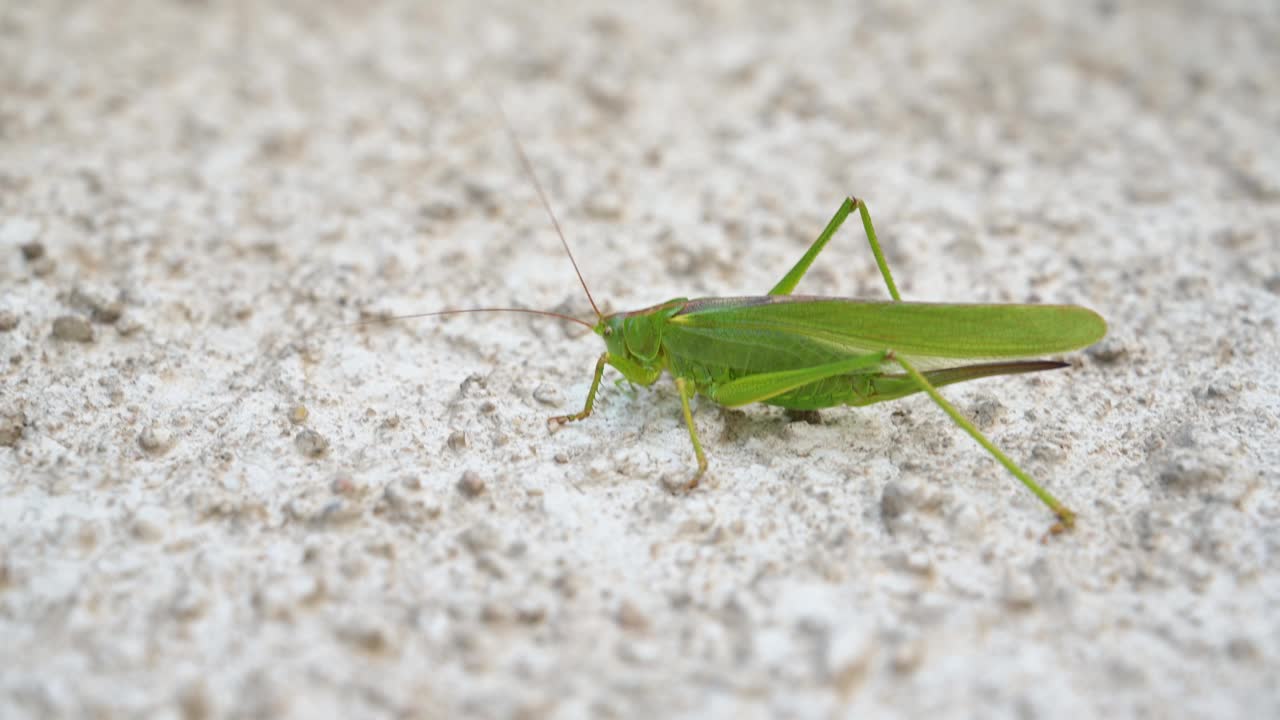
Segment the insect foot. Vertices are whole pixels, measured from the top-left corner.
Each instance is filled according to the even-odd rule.
[[[686,495],[692,493],[699,485],[701,480],[707,471],[704,465],[696,472],[692,478],[684,480],[678,475],[673,474],[664,476],[662,482],[665,488],[674,495]]]
[[[573,416],[554,416],[548,418],[546,422],[549,431],[554,432],[569,422],[575,419]]]
[[[665,489],[673,495],[679,496],[688,494],[697,487],[698,481],[696,478],[692,480],[685,479],[683,475],[675,474],[670,474],[662,477],[662,483]]]

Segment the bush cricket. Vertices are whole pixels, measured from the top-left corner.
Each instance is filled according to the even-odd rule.
[[[590,416],[606,365],[612,367],[633,385],[652,386],[665,371],[674,379],[698,468],[685,487],[693,490],[709,468],[689,403],[698,394],[728,408],[760,403],[796,410],[814,410],[842,405],[863,406],[923,392],[1056,515],[1055,531],[1072,528],[1076,515],[997,447],[937,391],[939,387],[989,376],[1028,373],[1065,367],[1067,363],[1031,358],[1085,348],[1105,337],[1106,322],[1094,311],[1075,305],[929,303],[902,301],[879,243],[865,201],[848,196],[820,234],[796,264],[764,296],[677,298],[640,310],[603,314],[592,297],[541,183],[509,123],[504,123],[511,143],[560,240],[596,316],[594,323],[555,312],[518,308],[470,308],[384,318],[374,322],[472,312],[517,312],[552,317],[586,326],[605,341],[581,412],[549,418],[550,426],[581,420]],[[885,301],[797,295],[791,293],[835,233],[855,210],[859,215],[874,259],[892,300]]]

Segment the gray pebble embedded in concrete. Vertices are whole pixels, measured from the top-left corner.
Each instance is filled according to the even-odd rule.
[[[887,523],[900,517],[916,505],[917,501],[916,493],[910,488],[899,482],[889,482],[882,491],[880,507],[882,517]]]
[[[57,263],[52,257],[40,257],[31,263],[32,273],[38,277],[45,277],[52,274],[57,269]]]
[[[112,300],[107,299],[108,295],[120,293],[104,289],[84,287],[75,287],[67,295],[65,300],[70,306],[88,312],[93,322],[104,324],[111,324],[120,319],[124,308],[122,301],[118,299]]]
[[[896,674],[910,674],[920,667],[925,657],[925,643],[917,637],[903,643],[892,651],[890,658],[890,666]]]
[[[563,401],[563,397],[559,390],[554,386],[548,383],[542,383],[533,392],[533,398],[544,405],[553,406],[559,406]]]
[[[1130,348],[1123,337],[1110,337],[1085,350],[1086,355],[1101,364],[1112,364],[1117,363],[1126,358],[1130,353]]]
[[[67,315],[54,320],[52,333],[53,337],[58,340],[73,342],[88,343],[94,341],[94,332],[92,326],[82,317]]]
[[[329,446],[328,441],[316,431],[309,429],[304,429],[297,434],[294,439],[295,445],[301,453],[309,457],[317,458],[321,457],[327,453]]]
[[[112,324],[119,320],[123,312],[123,304],[118,301],[111,301],[94,307],[91,312],[91,319],[95,322],[102,324]]]
[[[20,250],[25,260],[29,261],[37,261],[45,255],[45,248],[43,244],[37,241],[24,243],[20,246]]]
[[[1212,463],[1189,457],[1179,457],[1164,464],[1157,477],[1162,485],[1176,492],[1192,492],[1221,482],[1226,477],[1226,469]]]
[[[162,454],[172,447],[173,437],[169,430],[161,426],[151,425],[142,431],[138,438],[139,446],[148,453],[157,454]]]
[[[0,416],[0,446],[14,446],[17,442],[23,436],[27,421],[25,414],[20,412]]]
[[[496,548],[500,541],[497,530],[491,525],[482,521],[474,524],[465,529],[459,534],[458,538],[462,545],[473,553],[482,553]]]
[[[167,512],[159,507],[150,506],[141,508],[134,513],[131,530],[134,536],[141,540],[154,541],[162,539],[169,524],[169,517]]]
[[[357,620],[338,629],[337,636],[349,644],[362,651],[371,654],[378,654],[386,652],[392,645],[393,640],[387,630],[374,622]]]
[[[130,336],[142,329],[142,323],[133,317],[123,317],[115,323],[115,327],[118,334],[124,337]]]
[[[7,332],[16,328],[18,323],[18,318],[14,313],[7,311],[0,311],[0,332]]]
[[[649,619],[644,613],[631,602],[627,600],[623,600],[617,611],[616,620],[619,626],[627,630],[639,632],[647,629],[649,625]]]
[[[985,398],[974,404],[969,410],[969,415],[974,424],[982,430],[988,430],[998,422],[1006,413],[1006,407],[995,398]]]
[[[812,425],[820,425],[824,422],[819,410],[802,410],[784,409],[784,415],[790,422],[801,422]]]
[[[603,220],[617,220],[622,216],[624,203],[621,197],[613,190],[604,190],[587,195],[587,201],[583,211],[590,217]]]
[[[457,484],[457,488],[465,497],[474,498],[484,493],[486,486],[484,479],[475,470],[467,470],[462,475]]]

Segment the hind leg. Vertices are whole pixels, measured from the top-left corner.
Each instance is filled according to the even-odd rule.
[[[850,197],[845,200],[822,232],[802,257],[769,292],[770,295],[789,295],[820,253],[854,208],[858,209],[871,250],[892,299],[899,302],[901,298],[882,251],[865,202],[856,198]]]

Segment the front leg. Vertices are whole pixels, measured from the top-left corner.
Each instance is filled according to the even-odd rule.
[[[568,422],[582,420],[592,414],[594,401],[598,391],[605,365],[610,362],[610,353],[604,352],[598,359],[595,367],[594,376],[582,411],[576,414],[557,416],[548,419],[548,426],[559,426]]]
[[[548,419],[548,426],[559,426],[569,422],[585,419],[593,412],[594,401],[600,386],[605,365],[612,365],[622,373],[626,381],[645,386],[653,384],[662,372],[659,368],[646,367],[626,358],[604,352],[597,361],[592,382],[582,411],[571,415],[556,416]]]

